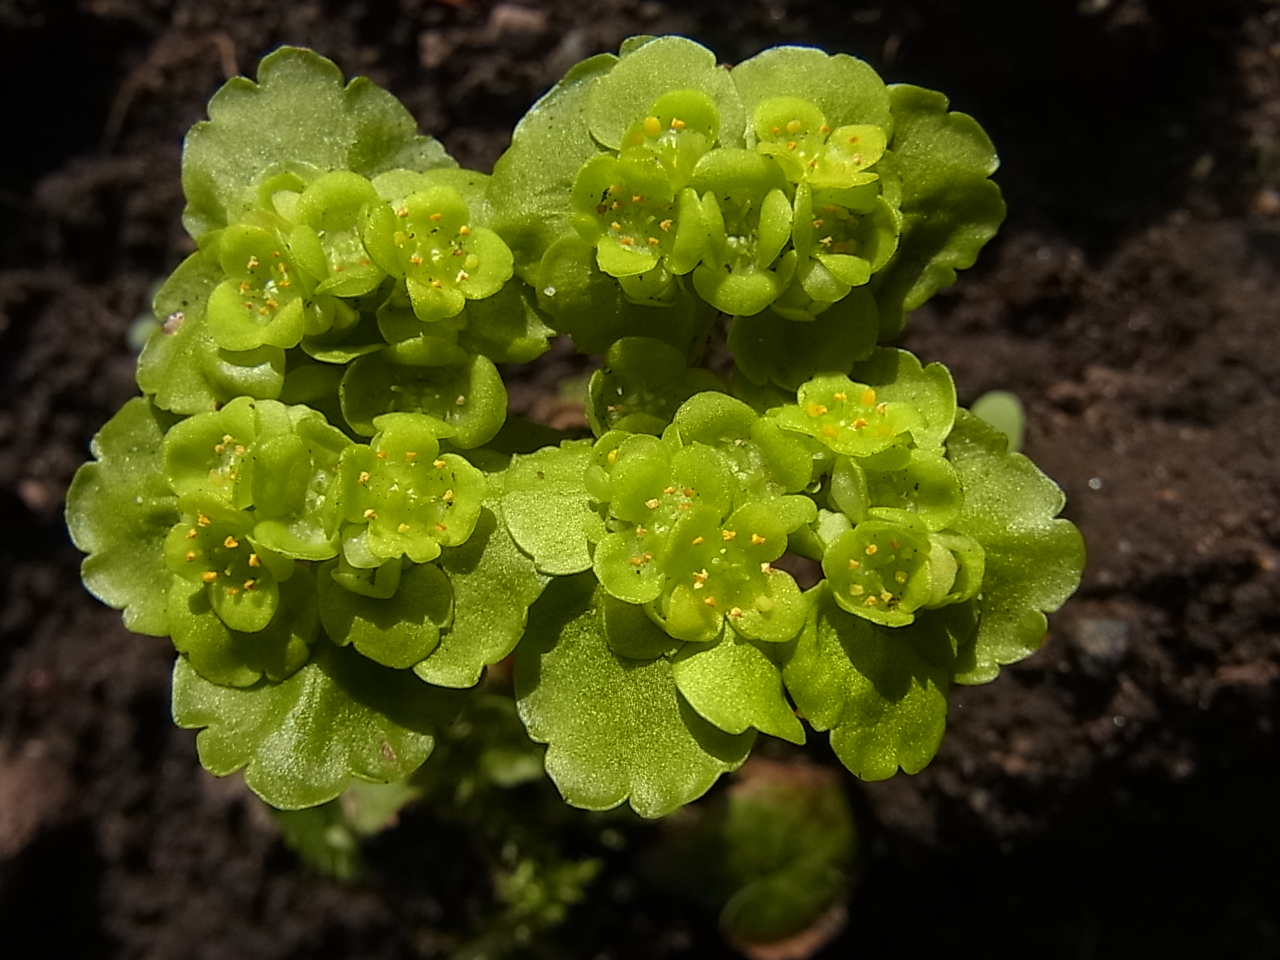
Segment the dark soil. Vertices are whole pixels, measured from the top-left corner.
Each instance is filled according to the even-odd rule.
[[[505,145],[508,128],[567,65],[636,33],[686,32],[734,62],[777,42],[815,43],[865,57],[889,79],[939,88],[983,123],[1001,150],[1010,221],[976,268],[914,317],[904,344],[952,367],[965,402],[994,387],[1015,390],[1028,407],[1028,453],[1064,487],[1091,554],[1082,590],[1055,618],[1044,650],[987,686],[953,691],[951,728],[938,759],[921,775],[850,787],[866,818],[867,856],[844,934],[819,956],[938,955],[1062,958],[1280,957],[1280,748],[1280,5],[1274,0],[594,0],[527,0],[518,7],[481,0],[0,0],[5,146],[0,152],[0,888],[0,953],[9,958],[441,957],[440,929],[488,888],[480,863],[425,811],[387,837],[383,881],[351,887],[320,879],[297,863],[237,778],[218,782],[198,768],[191,733],[173,728],[168,713],[169,642],[131,635],[78,585],[78,556],[62,529],[61,499],[94,431],[136,390],[126,333],[154,285],[191,247],[180,227],[180,140],[218,84],[280,43],[306,44],[391,88],[462,163],[486,169]],[[651,890],[623,908],[586,905],[570,918],[570,957],[727,957],[710,916]]]

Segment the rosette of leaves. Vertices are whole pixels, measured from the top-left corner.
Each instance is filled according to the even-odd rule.
[[[238,78],[218,93],[184,153],[185,223],[198,245],[155,296],[160,326],[138,360],[142,392],[103,428],[69,493],[68,525],[85,558],[84,582],[138,631],[173,638],[175,719],[199,733],[201,761],[218,775],[240,770],[267,801],[288,809],[326,802],[352,780],[399,780],[425,760],[463,692],[514,651],[519,714],[566,799],[597,809],[627,801],[645,817],[670,812],[743,762],[758,732],[803,743],[801,713],[860,777],[921,768],[938,746],[950,682],[981,683],[1037,646],[1052,611],[1077,583],[1083,550],[1055,486],[979,421],[958,410],[947,371],[874,344],[975,255],[1002,216],[991,148],[978,126],[927,90],[887,86],[862,62],[813,50],[778,47],[727,71],[695,42],[640,37],[574,68],[522,121],[493,178],[460,169],[391,96],[308,51],[285,48],[263,60],[257,83]],[[607,360],[588,387],[592,439],[573,439],[509,421],[501,365],[535,359],[556,329]],[[735,369],[728,385],[701,365],[719,314],[729,314]],[[826,579],[804,594],[785,568],[790,554],[818,562]]]

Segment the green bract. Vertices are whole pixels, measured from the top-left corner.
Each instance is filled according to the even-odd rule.
[[[695,798],[745,759],[758,733],[803,744],[806,720],[859,777],[920,770],[939,746],[949,684],[985,682],[1042,642],[1046,617],[1078,584],[1084,549],[1056,487],[983,422],[959,409],[948,372],[878,343],[900,331],[904,315],[969,264],[1003,217],[992,147],[976,123],[929,90],[884,84],[864,62],[807,48],[776,47],[728,70],[693,40],[639,37],[577,66],[523,118],[492,176],[460,169],[391,96],[309,51],[284,47],[218,93],[187,141],[182,173],[194,250],[154,298],[160,325],[138,359],[141,391],[103,428],[69,492],[67,516],[87,587],[140,632],[171,637],[176,650],[174,718],[199,733],[200,759],[219,776],[239,770],[266,801],[288,809],[327,802],[353,780],[390,781],[412,773],[488,667],[514,655],[518,711],[567,801],[596,810],[628,801],[642,816],[660,816]],[[507,417],[506,365],[534,361],[557,332],[605,360],[587,385],[586,431],[574,436]],[[803,557],[824,579],[806,592],[795,581]]]

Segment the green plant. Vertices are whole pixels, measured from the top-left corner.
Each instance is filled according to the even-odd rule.
[[[514,654],[518,712],[566,800],[595,810],[627,802],[649,818],[677,809],[745,760],[758,731],[800,744],[807,720],[861,778],[921,770],[941,741],[950,684],[984,682],[1040,645],[1050,612],[1077,586],[1084,550],[1056,486],[979,419],[958,408],[948,371],[880,343],[902,331],[905,315],[970,264],[1003,217],[992,146],[978,125],[933,91],[884,84],[864,62],[807,48],[773,48],[727,71],[691,40],[641,37],[578,65],[523,118],[492,176],[460,169],[389,94],[306,50],[283,48],[219,92],[185,143],[186,226],[198,247],[155,295],[160,319],[137,364],[141,391],[101,431],[69,494],[68,519],[88,588],[140,632],[174,639],[173,717],[198,734],[200,760],[218,776],[239,770],[268,803],[291,810],[328,802],[354,780],[394,782],[421,765],[488,667]],[[532,362],[557,332],[606,360],[591,380],[586,410],[595,438],[578,439],[508,417],[500,365]],[[726,321],[733,368],[726,378],[703,366]],[[825,574],[811,590],[796,585],[798,557]]]

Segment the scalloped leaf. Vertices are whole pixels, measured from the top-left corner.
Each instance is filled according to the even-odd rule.
[[[281,47],[261,60],[257,84],[244,77],[233,78],[214,95],[208,106],[210,121],[197,123],[187,135],[183,160],[183,189],[188,201],[182,222],[195,238],[235,221],[241,211],[245,192],[267,171],[276,167],[309,165],[321,171],[348,170],[370,178],[384,171],[401,168],[419,171],[456,165],[436,140],[418,134],[415,119],[395,97],[362,76],[345,85],[342,72],[334,63],[305,48]]]
[[[533,739],[548,744],[545,767],[568,803],[590,810],[610,809],[627,800],[640,816],[660,817],[701,796],[722,773],[738,768],[754,743],[754,732],[731,736],[703,720],[677,691],[670,664],[664,657],[640,662],[618,657],[610,649],[604,633],[602,606],[604,595],[592,575],[556,580],[532,609],[527,635],[517,652],[515,683],[519,713]]]
[[[146,398],[137,397],[127,402],[92,440],[91,451],[95,460],[78,468],[67,495],[66,521],[74,545],[88,555],[81,565],[82,579],[88,591],[108,606],[123,611],[125,627],[135,632],[155,636],[168,635],[167,590],[174,577],[165,563],[164,546],[169,531],[179,519],[177,500],[165,478],[161,444],[170,419]]]
[[[263,682],[246,689],[219,686],[203,679],[183,656],[176,662],[173,681],[173,715],[179,727],[200,729],[196,744],[203,766],[218,777],[244,769],[246,784],[271,806],[292,810],[318,805],[334,798],[354,779],[385,783],[405,777],[425,761],[434,747],[437,728],[450,722],[458,707],[457,693],[426,685],[410,672],[389,670],[374,663],[353,650],[322,643],[313,648],[312,660],[282,683]]]
[[[826,585],[819,585],[808,623],[790,650],[784,669],[786,686],[801,712],[816,730],[831,730],[831,747],[849,770],[864,780],[882,780],[894,775],[899,768],[911,774],[921,771],[935,755],[945,730],[948,691],[957,646],[972,628],[973,609],[964,605],[924,613],[907,627],[885,628],[839,609]]]
[[[601,54],[577,64],[525,114],[513,133],[511,146],[497,161],[486,194],[496,213],[492,226],[513,250],[517,273],[529,279],[548,248],[560,238],[571,234],[569,196],[580,167],[602,150],[590,135],[586,119],[587,99],[592,88],[618,61],[612,54]]]
[[[485,667],[500,661],[510,654],[524,633],[530,605],[539,597],[550,578],[539,574],[531,558],[518,548],[506,528],[499,503],[491,502],[484,506],[473,534],[463,546],[445,551],[437,563],[448,577],[454,596],[454,620],[431,655],[413,667],[416,674],[423,680],[439,686],[461,688],[476,685]]]
[[[437,645],[441,627],[447,625],[451,617],[453,599],[448,580],[435,564],[413,564],[403,570],[395,593],[389,598],[370,597],[348,590],[331,576],[337,560],[319,569],[319,614],[327,635],[342,646],[350,644],[363,655],[384,666],[396,669],[411,667],[428,656]]]
[[[906,312],[916,309],[939,289],[955,282],[957,270],[971,266],[1004,219],[1006,209],[999,189],[989,178],[999,165],[993,144],[978,123],[966,114],[948,111],[949,100],[940,93],[905,84],[889,87],[895,122],[891,162],[901,179],[903,193],[901,203],[902,227],[898,250],[890,263],[871,280],[881,312],[880,340],[888,340],[902,331]]]
[[[873,124],[882,128],[886,134],[892,134],[893,124],[889,94],[882,79],[867,63],[844,54],[831,55],[812,47],[781,46],[768,49],[736,66],[730,73],[749,117],[753,117],[758,105],[772,98],[787,96],[806,100],[818,106],[831,128],[849,124]]]
[[[805,743],[804,729],[787,700],[779,668],[757,644],[728,629],[714,645],[689,643],[672,659],[672,675],[679,690],[700,715],[728,733],[740,734],[751,728],[799,744]]]
[[[1046,613],[1056,610],[1078,587],[1085,560],[1085,546],[1079,530],[1067,520],[1056,518],[1066,501],[1060,488],[1023,455],[1008,452],[1006,435],[962,409],[946,447],[964,491],[964,507],[954,529],[977,540],[985,551],[985,569],[978,606],[980,621],[974,640],[959,652],[955,673],[956,683],[977,684],[995,679],[1000,666],[1020,661],[1039,648],[1047,630]]]
[[[619,149],[627,129],[635,122],[643,119],[660,96],[671,91],[693,89],[705,93],[714,101],[719,111],[721,143],[737,147],[744,143],[747,118],[737,91],[727,72],[718,68],[715,53],[684,37],[668,36],[658,38],[627,51],[608,74],[589,91],[586,114],[592,135],[602,144],[612,149]]]
[[[507,527],[516,544],[533,558],[540,572],[556,575],[574,574],[590,568],[592,563],[586,532],[589,523],[599,520],[591,507],[583,477],[591,461],[592,441],[564,441],[559,447],[548,447],[533,454],[514,456],[507,471],[502,505]]]

